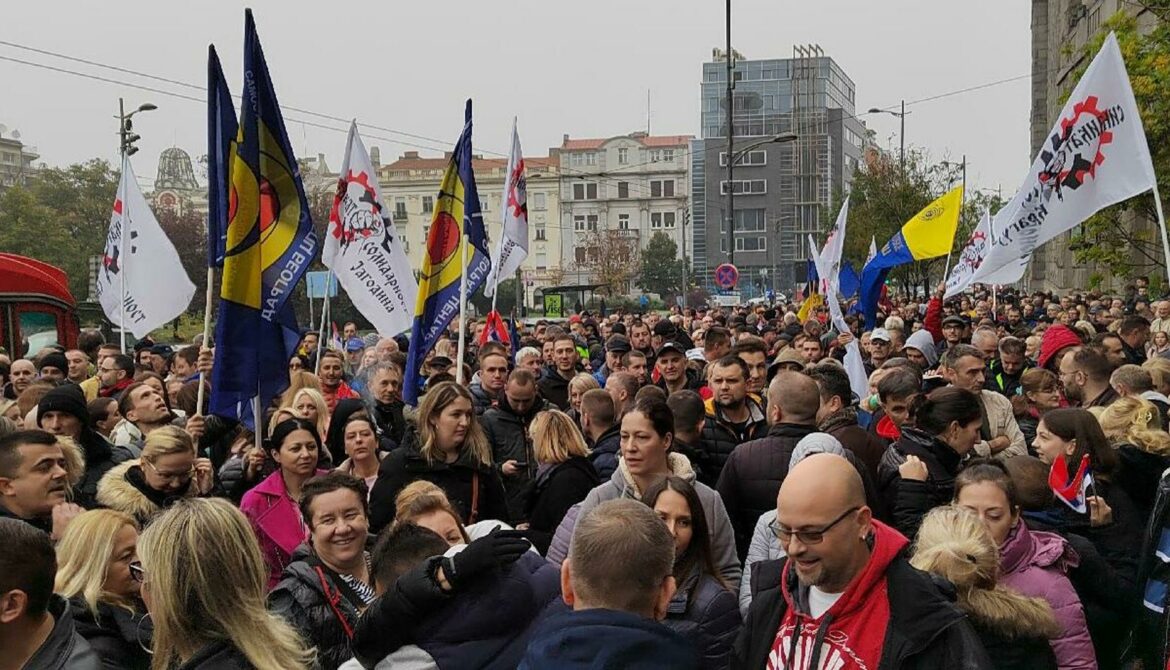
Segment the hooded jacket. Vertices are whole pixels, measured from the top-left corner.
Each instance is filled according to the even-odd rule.
[[[696,670],[701,667],[698,655],[689,640],[656,621],[631,613],[606,609],[594,609],[575,611],[561,609],[538,624],[519,667],[523,670],[554,668],[561,670],[586,670],[618,668],[625,670],[659,670],[666,667],[675,670]]]
[[[620,455],[620,422],[610,427],[599,436],[592,446],[589,458],[602,481],[609,479],[617,468]]]
[[[143,609],[133,612],[120,606],[99,602],[96,617],[81,597],[75,597],[68,600],[77,633],[86,640],[100,658],[102,670],[149,670],[151,655],[145,650],[151,648],[152,622]]]
[[[738,608],[736,596],[711,575],[703,573],[697,566],[690,577],[679,584],[668,606],[664,624],[685,638],[694,641],[699,653],[702,667],[706,670],[722,670],[730,665],[732,645],[742,626],[742,619]]]
[[[961,457],[945,443],[915,428],[907,426],[902,429],[902,437],[887,450],[879,467],[878,488],[894,521],[894,527],[907,537],[915,537],[923,517],[934,507],[946,504],[953,499],[955,477],[961,465]],[[908,455],[916,455],[927,467],[927,481],[903,480],[898,467],[906,461]]]
[[[22,667],[32,670],[100,670],[102,660],[85,639],[78,634],[69,604],[64,598],[54,594],[50,599],[47,612],[52,616],[54,624],[50,634]]]
[[[293,552],[307,537],[307,528],[302,521],[297,503],[288,494],[281,472],[278,469],[245,494],[240,504],[240,510],[248,519],[256,535],[269,572],[268,588],[272,589],[279,582],[284,569],[291,561]],[[326,470],[317,470],[316,475],[327,474]]]
[[[555,366],[550,365],[545,368],[544,373],[538,381],[538,390],[543,398],[562,411],[566,411],[570,408],[568,384],[569,380],[564,378],[557,370]]]
[[[935,344],[935,338],[933,334],[925,329],[920,329],[907,337],[903,348],[912,348],[917,350],[922,353],[926,360],[929,368],[934,368],[938,362],[938,353]]]
[[[1010,532],[1000,549],[1001,563],[1000,582],[1023,595],[1042,598],[1051,605],[1061,630],[1058,636],[1049,640],[1060,669],[1096,669],[1097,662],[1081,603],[1067,576],[1068,570],[1078,565],[1080,559],[1063,538],[1053,533],[1030,531],[1025,523],[1019,522]]]
[[[832,606],[817,619],[809,615],[809,588],[801,585],[786,559],[757,564],[752,576],[754,597],[745,624],[734,648],[733,668],[766,668],[773,660],[776,668],[866,667],[871,668],[980,669],[992,667],[970,624],[930,576],[911,567],[903,555],[909,541],[893,529],[874,520],[869,561]]]
[[[524,533],[542,556],[547,553],[554,533],[570,507],[581,502],[590,491],[602,482],[588,458],[572,457],[563,462],[552,465],[538,473],[535,482],[534,493],[529,502],[523,518],[528,518],[529,527]]]
[[[700,435],[700,447],[706,454],[708,472],[704,472],[704,483],[714,487],[719,480],[721,471],[733,452],[739,444],[765,437],[769,432],[766,415],[757,397],[750,394],[745,399],[748,417],[742,432],[738,432],[723,414],[722,410],[713,398],[705,400],[706,419]]]
[[[502,392],[498,397],[493,397],[488,391],[484,389],[481,382],[477,379],[468,386],[468,390],[472,396],[474,410],[477,415],[482,415],[489,409],[499,406],[503,398]]]
[[[405,438],[408,444],[394,451],[381,462],[377,481],[370,493],[370,532],[375,535],[392,522],[395,516],[395,500],[399,492],[408,484],[417,480],[427,480],[442,488],[449,500],[460,513],[463,524],[469,524],[476,490],[478,486],[477,520],[493,519],[507,522],[509,517],[503,485],[495,468],[478,462],[465,450],[453,464],[440,461],[428,462],[411,439]]]
[[[189,480],[186,486],[174,493],[170,493],[153,490],[147,484],[137,459],[119,464],[103,476],[97,487],[96,500],[101,506],[132,515],[142,528],[161,511],[184,498],[196,496],[196,488],[193,484],[193,480]]]
[[[745,556],[756,520],[766,511],[775,508],[777,495],[789,469],[789,464],[798,441],[817,430],[813,425],[782,423],[771,427],[766,436],[738,445],[727,459],[718,481],[717,490],[725,505],[734,529],[738,556]]]
[[[712,558],[721,577],[734,587],[738,587],[742,570],[736,554],[733,528],[727,512],[720,497],[713,489],[695,480],[695,475],[685,457],[671,452],[668,456],[668,465],[673,475],[681,477],[693,485],[702,504],[709,528]],[[556,531],[556,536],[565,535],[564,547],[570,546],[573,529],[577,518],[582,518],[601,502],[622,498],[640,499],[643,492],[639,490],[628,470],[623,459],[610,479],[593,489],[583,500],[575,517],[570,518],[569,513]]]
[[[366,604],[358,593],[337,574],[318,559],[306,543],[295,550],[280,582],[269,595],[269,609],[291,623],[311,646],[317,647],[318,667],[322,670],[334,670],[352,656],[351,639],[355,625]]]

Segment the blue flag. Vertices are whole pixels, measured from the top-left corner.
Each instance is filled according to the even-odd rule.
[[[231,216],[227,225],[212,385],[211,413],[241,420],[253,430],[260,419],[251,415],[249,405],[258,400],[261,411],[289,385],[288,364],[300,337],[290,296],[319,249],[295,157],[291,148],[250,9],[245,14],[244,82],[243,106],[231,170]]]
[[[472,164],[472,101],[467,100],[465,114],[465,125],[444,174],[435,206],[419,279],[419,288],[411,334],[403,390],[404,402],[410,405],[417,405],[422,365],[428,352],[460,311],[460,282],[465,271],[467,279],[467,296],[471,295],[487,279],[491,263]],[[464,243],[466,248],[467,266],[462,265]]]
[[[238,132],[238,124],[233,102],[214,46],[209,46],[208,61],[208,215],[207,223],[208,241],[208,267],[223,267],[226,250],[226,238],[229,219],[231,190],[230,171],[233,155],[233,144]]]
[[[848,299],[854,296],[860,288],[860,277],[849,262],[843,262],[840,268],[838,277],[839,281],[839,294],[842,299]]]

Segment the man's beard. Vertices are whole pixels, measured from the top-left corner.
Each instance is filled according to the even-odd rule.
[[[715,401],[724,409],[741,409],[746,403],[746,396],[737,400],[729,401],[719,400]]]

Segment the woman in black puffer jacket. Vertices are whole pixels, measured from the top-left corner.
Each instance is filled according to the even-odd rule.
[[[956,387],[944,387],[924,396],[918,396],[911,407],[910,420],[902,429],[902,436],[888,448],[879,465],[879,489],[894,520],[895,527],[908,538],[915,537],[923,516],[933,508],[950,503],[954,494],[954,480],[963,460],[979,440],[983,409],[977,395]]]
[[[296,550],[279,583],[268,596],[270,609],[284,618],[299,631],[304,638],[317,648],[318,667],[324,670],[334,670],[352,657],[351,642],[360,613],[374,598],[368,555],[364,550],[368,534],[366,485],[362,480],[339,472],[332,472],[309,480],[304,486],[300,506],[302,515],[311,533],[310,541]]]
[[[686,638],[694,641],[705,669],[714,670],[730,667],[732,645],[742,626],[737,596],[722,579],[714,564],[704,509],[694,487],[684,478],[669,476],[651,486],[642,497],[642,501],[656,511],[666,524],[674,537],[676,546],[674,573],[677,589],[669,604],[664,624]]]

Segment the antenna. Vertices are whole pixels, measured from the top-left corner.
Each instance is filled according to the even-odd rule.
[[[651,135],[651,93],[650,89],[647,89],[647,120],[646,133],[648,137]]]
[[[19,131],[14,129],[11,133],[11,137],[14,139],[20,139],[21,135]]]

